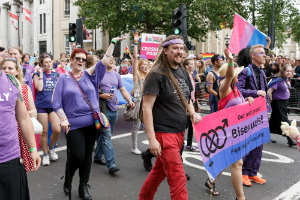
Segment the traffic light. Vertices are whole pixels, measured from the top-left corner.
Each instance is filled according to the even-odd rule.
[[[172,12],[172,34],[178,35],[182,35],[185,40],[187,37],[187,20],[186,9],[186,5],[182,4],[178,6],[178,8],[173,11]]]
[[[69,42],[75,42],[76,40],[76,24],[74,23],[69,23]]]
[[[76,19],[76,36],[77,40],[76,41],[76,45],[80,45],[81,47],[79,48],[83,48],[83,19],[79,18],[81,19]]]
[[[189,50],[195,50],[195,45],[192,45],[191,41],[186,41],[186,46],[188,49]]]

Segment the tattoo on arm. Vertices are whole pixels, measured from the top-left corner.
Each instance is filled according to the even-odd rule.
[[[61,121],[66,120],[67,120],[67,117],[64,112],[62,108],[60,109],[56,112]]]

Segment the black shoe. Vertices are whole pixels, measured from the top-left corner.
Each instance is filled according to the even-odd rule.
[[[94,164],[95,163],[102,165],[106,165],[106,162],[103,158],[99,160],[94,160]]]
[[[287,137],[288,143],[287,143],[289,146],[290,147],[297,145],[296,142],[289,137]]]
[[[69,195],[70,193],[69,185],[68,184],[68,180],[67,176],[64,175],[61,179],[65,178],[65,180],[63,186],[63,190],[66,195]],[[72,177],[70,181],[72,184]]]
[[[114,173],[120,170],[118,167],[113,167],[109,169],[109,173],[113,175]]]
[[[90,186],[86,183],[80,183],[78,190],[78,191],[80,198],[82,198],[84,200],[92,200],[92,198],[89,193],[88,190],[88,186],[90,189]]]
[[[151,171],[153,166],[151,162],[151,159],[146,156],[145,153],[146,152],[142,152],[141,156],[143,160],[143,165],[145,169],[146,170],[150,172]]]
[[[188,181],[189,179],[190,181],[190,176],[187,174],[185,174],[185,175]]]

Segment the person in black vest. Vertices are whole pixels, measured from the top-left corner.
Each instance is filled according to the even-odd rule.
[[[217,90],[219,83],[219,79],[220,73],[219,75],[219,70],[223,63],[223,60],[221,56],[217,54],[211,58],[211,60],[213,64],[213,70],[207,74],[207,89],[210,95],[209,97],[209,101],[211,112],[212,113],[218,111],[218,103],[217,94]]]

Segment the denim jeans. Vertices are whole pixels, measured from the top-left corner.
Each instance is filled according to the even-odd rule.
[[[103,155],[105,156],[106,164],[109,170],[110,169],[116,166],[115,163],[115,156],[113,146],[111,141],[111,137],[113,132],[116,121],[117,121],[118,115],[117,111],[112,111],[107,108],[106,111],[106,116],[110,124],[111,128],[109,128],[103,131],[101,131],[101,133],[99,137],[97,146],[95,151],[94,160],[101,160]]]

